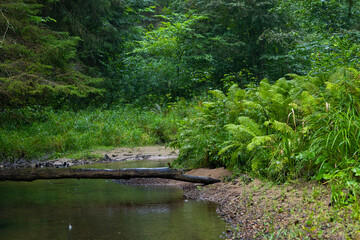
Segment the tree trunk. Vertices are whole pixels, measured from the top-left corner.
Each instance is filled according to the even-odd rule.
[[[184,175],[182,170],[179,170],[167,168],[144,168],[122,169],[73,169],[69,168],[55,169],[48,169],[28,168],[26,169],[5,169],[0,171],[0,181],[8,180],[13,181],[30,181],[42,179],[56,179],[71,178],[110,179],[119,179],[142,178],[164,178],[196,183],[210,184],[220,182],[220,180],[206,177],[193,176],[189,175]]]

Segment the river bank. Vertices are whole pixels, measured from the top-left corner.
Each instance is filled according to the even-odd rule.
[[[84,165],[98,163],[123,162],[124,161],[151,160],[167,160],[171,161],[177,158],[178,154],[178,151],[173,149],[162,146],[146,146],[144,147],[139,147],[129,148],[125,147],[119,148],[115,148],[111,150],[97,150],[83,153],[76,157],[69,157],[59,158],[48,160],[41,160],[35,159],[33,160],[19,159],[13,162],[6,162],[0,163],[0,168],[24,168],[31,167],[36,168],[53,167],[57,168],[66,167],[71,167],[79,165]]]
[[[191,199],[196,199],[210,201],[218,204],[217,213],[233,226],[233,230],[229,230],[230,234],[230,239],[360,239],[360,226],[355,214],[350,207],[345,207],[339,208],[331,205],[330,191],[327,186],[320,185],[316,183],[302,182],[297,182],[280,185],[276,185],[269,182],[264,182],[258,179],[253,179],[247,175],[243,175],[235,178],[231,178],[225,177],[226,181],[202,187],[188,187],[184,188],[184,196]],[[201,170],[193,170],[192,175],[208,176],[205,169]]]

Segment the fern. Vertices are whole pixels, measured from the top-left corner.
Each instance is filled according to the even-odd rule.
[[[294,133],[294,130],[285,123],[274,120],[269,121],[265,122],[265,126],[269,126],[280,133],[283,134],[289,135]]]
[[[248,117],[242,116],[244,117],[239,117],[238,120],[239,124],[243,126],[251,132],[253,136],[258,136],[262,134],[262,132],[259,125],[255,121]]]
[[[251,137],[255,137],[256,135],[253,131],[245,126],[241,125],[229,124],[225,126],[226,130],[228,131],[240,140],[243,139],[247,139],[245,138],[249,136]]]
[[[216,97],[217,100],[225,100],[226,98],[225,94],[221,91],[219,90],[210,90],[209,93],[215,97]]]
[[[273,136],[269,136],[267,135],[265,136],[257,136],[253,138],[252,138],[251,142],[247,145],[247,150],[250,151],[250,152],[255,150],[256,148],[261,147],[265,145],[271,141],[273,140]]]
[[[221,161],[229,167],[237,166],[239,169],[245,167],[260,176],[265,176],[279,182],[300,177],[323,179],[339,183],[343,182],[354,181],[353,173],[358,171],[358,156],[360,145],[359,114],[360,110],[360,73],[354,69],[340,68],[325,77],[320,77],[288,75],[294,79],[288,80],[283,78],[271,85],[267,80],[262,81],[258,87],[251,85],[246,91],[238,89],[236,85],[230,88],[226,96],[220,91],[213,92],[217,95],[209,107],[203,107],[207,110],[202,112],[203,122],[199,131],[201,135],[209,137],[214,133],[218,133],[225,129],[228,134],[211,142],[212,149],[218,147],[217,157],[221,157]],[[211,129],[204,127],[211,124]],[[229,113],[235,114],[229,118]],[[201,134],[201,130],[208,131]]]
[[[230,150],[235,147],[239,147],[239,144],[234,142],[235,141],[228,141],[224,143],[225,147],[222,148],[218,153],[218,155],[222,155],[228,151],[229,150]]]

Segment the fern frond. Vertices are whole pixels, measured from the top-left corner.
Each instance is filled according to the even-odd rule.
[[[251,141],[247,146],[247,150],[250,151],[252,151],[256,149],[257,147],[262,146],[269,142],[273,139],[271,135],[268,135],[264,136],[258,136],[254,137]]]
[[[244,138],[245,137],[244,134],[246,134],[252,137],[254,137],[257,135],[245,126],[241,125],[229,124],[224,126],[226,127],[225,128],[232,134],[240,139]]]
[[[254,121],[251,118],[242,116],[243,117],[239,117],[238,120],[239,124],[244,126],[247,129],[253,133],[252,135],[255,136],[263,135],[262,134],[259,124],[258,124]]]
[[[263,109],[262,105],[253,101],[246,100],[243,102],[245,107],[249,108],[253,108],[255,110],[261,110]]]
[[[259,87],[258,88],[259,93],[261,91],[266,91],[270,90],[271,86],[271,85],[267,79],[263,79],[260,83]]]
[[[272,121],[266,121],[264,124],[267,126],[269,126],[275,130],[281,133],[286,134],[292,134],[294,132],[292,128],[290,127],[285,123],[274,120],[270,120]]]
[[[242,150],[242,146],[241,146],[235,150],[231,155],[231,161],[232,165],[237,162],[239,155],[240,152],[241,154]]]
[[[284,93],[288,91],[292,88],[293,88],[293,86],[292,82],[285,79],[285,78],[281,78],[275,82],[274,85],[274,86],[278,87],[278,88],[282,94],[283,93]]]
[[[246,92],[245,90],[239,88],[237,84],[235,84],[230,87],[227,96],[228,94],[228,98],[234,101],[238,100],[242,100],[245,96]]]
[[[235,148],[233,147],[238,147],[239,145],[238,143],[234,143],[234,141],[228,141],[228,143],[233,143],[231,144],[226,146],[221,149],[218,153],[218,155],[221,155],[228,151],[230,149]]]
[[[219,90],[211,90],[208,92],[219,100],[225,100],[226,98],[225,94],[221,91]]]
[[[204,108],[210,108],[216,105],[215,104],[214,102],[203,102],[202,105]]]
[[[303,91],[305,92],[302,92],[300,100],[301,100],[302,109],[304,110],[305,115],[309,115],[314,111],[314,107],[318,104],[318,99],[317,99],[313,96],[307,91]]]

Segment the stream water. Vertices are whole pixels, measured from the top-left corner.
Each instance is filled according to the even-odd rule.
[[[217,216],[214,204],[198,201],[185,200],[182,196],[182,190],[174,187],[156,186],[131,186],[118,184],[108,180],[93,180],[87,179],[81,180],[66,179],[62,180],[40,180],[32,182],[0,182],[0,240],[31,239],[37,240],[62,239],[92,239],[157,240],[161,239],[168,240],[204,240],[221,239],[226,226],[223,220]],[[138,161],[130,163],[117,163],[95,165],[91,167],[101,168],[158,167],[165,165],[163,161],[150,160],[152,161]]]

